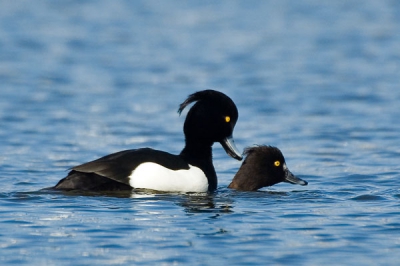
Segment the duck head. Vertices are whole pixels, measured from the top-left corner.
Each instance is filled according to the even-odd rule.
[[[178,111],[179,115],[185,107],[194,102],[196,103],[189,109],[184,125],[184,132],[186,141],[186,145],[202,145],[211,147],[214,142],[219,142],[227,153],[228,155],[240,161],[243,157],[236,147],[233,137],[232,138],[234,128],[238,119],[238,111],[236,106],[232,100],[229,97],[222,93],[214,90],[205,90],[191,94],[180,106]]]
[[[285,182],[302,185],[307,185],[307,182],[293,175],[289,170],[286,164],[285,159],[281,152],[278,148],[270,146],[259,146],[255,147],[246,148],[244,153],[246,157],[239,170],[228,187],[233,189],[249,191],[256,190],[263,187],[270,186],[281,182]]]

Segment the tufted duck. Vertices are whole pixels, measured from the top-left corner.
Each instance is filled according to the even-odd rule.
[[[302,185],[307,185],[307,182],[293,175],[288,169],[284,158],[281,152],[278,148],[270,146],[257,146],[245,149],[244,153],[246,157],[237,173],[228,187],[234,189],[246,191],[254,191],[264,187],[273,185],[281,182],[285,182]]]
[[[216,190],[217,184],[217,176],[212,161],[212,146],[214,142],[219,142],[228,154],[237,160],[241,160],[242,156],[236,147],[232,135],[238,116],[238,111],[233,101],[223,93],[212,90],[204,90],[190,95],[180,106],[178,111],[179,115],[187,105],[196,102],[189,111],[185,120],[184,127],[185,141],[186,145],[179,155],[175,155],[162,151],[146,148],[127,150],[111,154],[90,162],[72,168],[68,175],[57,183],[53,188],[59,190],[84,190],[95,191],[126,190],[134,188],[139,188],[173,192],[203,192]]]

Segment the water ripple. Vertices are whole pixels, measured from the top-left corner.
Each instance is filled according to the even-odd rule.
[[[0,171],[2,182],[0,194],[0,261],[2,265],[106,264],[186,264],[195,265],[238,264],[284,264],[397,265],[400,258],[398,234],[399,228],[399,125],[398,104],[400,97],[398,87],[399,37],[398,33],[400,6],[396,1],[364,1],[362,5],[354,1],[334,1],[321,3],[317,1],[260,1],[190,2],[168,1],[99,1],[32,2],[4,1],[0,4],[0,79],[2,86],[0,93]],[[185,143],[182,129],[185,113],[180,117],[175,111],[188,94],[205,89],[216,89],[228,94],[238,105],[240,115],[234,134],[237,146],[241,148],[255,144],[275,145],[281,149],[292,172],[310,183],[304,188],[283,183],[255,192],[232,191],[227,187],[241,163],[229,158],[219,144],[214,145],[214,164],[219,177],[219,190],[212,194],[190,194],[137,191],[133,193],[104,193],[58,192],[41,189],[53,186],[73,166],[119,150],[148,146],[178,154]]]

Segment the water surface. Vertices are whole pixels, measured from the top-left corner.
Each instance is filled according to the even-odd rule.
[[[190,1],[8,1],[0,4],[0,174],[2,182],[0,193],[0,261],[2,265],[186,264],[197,265],[237,264],[314,265],[328,264],[353,265],[397,265],[400,260],[399,177],[400,140],[399,91],[400,55],[400,5],[395,1],[371,1],[326,2],[314,1]],[[226,156],[220,145],[214,145],[214,162],[219,178],[218,191],[213,194],[136,193],[132,195],[57,193],[40,190],[54,185],[73,166],[122,149],[150,147],[178,154],[183,147],[182,127],[186,111],[180,117],[177,113],[178,106],[191,93],[205,89],[217,89],[229,95],[239,107],[239,120],[233,134],[239,149],[255,144],[275,145],[281,149],[292,172],[310,183],[307,187],[282,184],[256,192],[238,192],[226,188],[241,163]]]

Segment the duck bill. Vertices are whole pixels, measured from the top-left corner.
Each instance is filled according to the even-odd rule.
[[[230,136],[224,139],[220,142],[222,146],[229,156],[240,161],[243,158],[242,155],[237,148],[235,144],[234,140],[232,136]]]
[[[299,178],[292,174],[286,166],[284,164],[285,176],[284,182],[287,182],[292,184],[296,184],[304,186],[308,184],[308,182]]]

